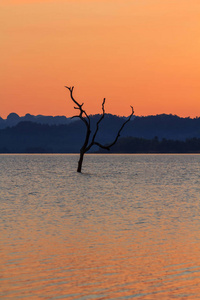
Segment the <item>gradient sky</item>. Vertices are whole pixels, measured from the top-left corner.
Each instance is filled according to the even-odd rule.
[[[89,114],[100,113],[102,99],[106,97],[106,112],[121,115],[128,115],[130,111],[130,104],[134,106],[136,115],[143,115],[167,113],[193,117],[200,116],[200,0],[67,0],[0,0],[0,18],[1,22],[0,31],[1,42],[0,53],[0,116],[4,118],[11,112],[16,112],[21,116],[27,113],[35,114],[72,116],[74,113],[73,104],[70,100],[69,94],[64,85],[75,86],[74,95],[81,103],[85,102],[85,108]]]

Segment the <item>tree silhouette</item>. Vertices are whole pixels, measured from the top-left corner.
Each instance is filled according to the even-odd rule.
[[[99,129],[99,125],[104,118],[105,114],[105,98],[103,99],[102,106],[102,114],[100,118],[96,124],[96,128],[91,139],[90,140],[91,132],[91,123],[90,118],[86,112],[83,108],[84,103],[80,104],[74,99],[73,94],[74,87],[69,87],[65,86],[70,92],[70,96],[72,101],[77,105],[73,108],[79,110],[79,114],[72,117],[73,118],[79,117],[84,123],[86,126],[86,131],[85,140],[80,150],[80,156],[79,158],[77,172],[81,173],[84,154],[90,150],[92,146],[96,145],[103,149],[110,150],[110,146],[111,148],[117,141],[120,136],[120,134],[125,125],[129,122],[131,118],[134,113],[134,109],[131,105],[131,113],[127,120],[123,123],[118,132],[113,142],[108,145],[103,145],[100,143],[96,141],[96,136]]]

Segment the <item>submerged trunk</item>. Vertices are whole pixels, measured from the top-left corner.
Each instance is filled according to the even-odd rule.
[[[80,152],[80,156],[78,164],[77,172],[81,173],[82,166],[84,154],[84,152]]]
[[[84,154],[88,152],[92,146],[96,145],[104,149],[110,150],[110,147],[114,145],[117,141],[123,128],[126,124],[126,123],[130,121],[131,118],[134,113],[133,107],[131,106],[132,111],[128,119],[124,122],[119,130],[115,139],[111,144],[105,146],[95,140],[99,129],[99,125],[104,118],[105,114],[105,110],[104,108],[105,102],[105,98],[103,99],[102,106],[102,115],[96,124],[96,128],[93,134],[93,136],[90,142],[91,143],[89,143],[91,131],[91,125],[90,118],[86,112],[83,108],[83,103],[81,104],[74,99],[73,95],[73,91],[74,87],[69,87],[65,86],[70,92],[71,98],[73,102],[74,102],[76,106],[74,108],[79,110],[79,115],[72,117],[72,118],[76,117],[80,118],[83,123],[84,121],[84,123],[86,127],[86,134],[84,143],[81,149],[80,150],[80,156],[79,158],[77,172],[81,173],[83,160]]]

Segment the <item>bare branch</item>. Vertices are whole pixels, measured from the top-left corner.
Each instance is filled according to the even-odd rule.
[[[80,113],[78,117],[84,122],[88,129],[89,129],[90,125],[90,119],[86,112],[85,113],[85,109],[84,111],[82,107],[84,104],[85,103],[80,104],[74,99],[73,94],[74,86],[70,87],[65,86],[65,88],[67,88],[70,92],[70,94],[72,101],[78,106],[73,108],[75,109],[79,109],[80,111]],[[85,116],[85,117],[83,116],[84,114]]]
[[[134,110],[132,106],[131,107],[132,111],[130,115],[126,121],[124,122],[119,130],[115,139],[111,144],[107,145],[104,146],[96,142],[93,144],[95,144],[104,149],[110,150],[110,146],[111,148],[117,141],[120,136],[120,134],[125,125],[129,122],[134,113]]]
[[[100,144],[101,143],[95,142],[94,141],[94,145],[96,145],[104,149],[109,150],[111,149],[108,147],[108,146]]]
[[[109,148],[113,146],[117,141],[120,136],[120,134],[125,125],[129,122],[134,113],[134,110],[132,106],[131,107],[132,111],[128,119],[124,122],[119,130],[117,135],[115,139],[112,143],[107,146]]]
[[[96,124],[96,129],[93,135],[93,136],[92,140],[90,144],[87,148],[87,150],[88,152],[90,148],[95,144],[95,140],[97,133],[99,129],[99,125],[100,123],[103,119],[105,115],[105,107],[104,109],[105,101],[106,100],[104,97],[102,104],[102,115]]]
[[[134,110],[132,106],[131,107],[132,111],[130,115],[127,120],[123,123],[119,130],[115,139],[111,144],[107,145],[103,145],[98,142],[95,141],[95,138],[99,128],[98,126],[100,122],[101,122],[104,117],[105,113],[104,107],[105,101],[105,97],[102,104],[102,108],[103,114],[97,123],[96,130],[93,136],[92,142],[90,144],[86,149],[86,152],[88,152],[93,145],[96,145],[103,149],[110,150],[110,149],[117,141],[120,136],[120,134],[125,125],[129,122],[131,118],[134,113]]]
[[[104,118],[105,114],[105,98],[103,99],[102,106],[102,114],[100,118],[96,124],[96,128],[91,141],[89,145],[89,143],[91,131],[90,119],[86,112],[83,108],[84,103],[80,104],[78,101],[77,102],[73,96],[73,93],[74,87],[70,87],[64,86],[70,91],[70,95],[72,100],[75,104],[76,106],[73,108],[80,111],[79,115],[75,115],[70,119],[76,118],[80,118],[85,124],[87,128],[85,139],[84,143],[80,150],[80,156],[78,164],[77,172],[81,172],[83,159],[85,153],[88,152],[93,145],[99,146],[101,148],[108,150],[115,144],[120,136],[120,134],[125,125],[129,122],[131,118],[134,113],[133,107],[131,106],[132,111],[130,115],[120,128],[115,139],[111,144],[107,145],[103,145],[100,143],[95,141],[99,129],[99,125]]]
[[[70,91],[70,95],[72,100],[76,105],[78,107],[74,107],[75,109],[79,109],[80,113],[78,116],[74,116],[73,118],[78,117],[84,122],[87,128],[85,139],[84,143],[80,150],[80,156],[78,164],[77,172],[81,172],[82,165],[83,159],[83,157],[86,151],[88,145],[91,132],[90,123],[90,119],[85,110],[82,108],[84,103],[80,104],[74,99],[73,95],[73,91],[74,87],[70,87],[64,86]]]

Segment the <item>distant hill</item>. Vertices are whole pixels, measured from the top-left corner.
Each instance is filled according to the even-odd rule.
[[[27,153],[36,152],[69,153],[78,152],[84,140],[85,126],[79,119],[69,119],[63,116],[59,117],[33,116],[29,114],[21,118],[17,114],[13,113],[8,116],[6,120],[0,118],[0,152],[20,153],[29,152]],[[121,133],[121,138],[138,138],[142,140],[153,140],[162,141],[162,139],[184,141],[187,139],[200,138],[200,118],[181,118],[177,116],[162,114],[162,115],[139,117],[133,117]],[[100,129],[97,136],[98,141],[105,144],[113,141],[118,130],[126,118],[107,114],[106,113],[104,121],[100,124]],[[100,114],[91,116],[92,131],[94,131],[96,122],[100,118]],[[116,146],[122,143],[123,139],[121,139]],[[98,151],[98,148],[93,148],[92,151]],[[127,143],[126,139],[123,143]]]
[[[28,121],[18,123],[15,127],[9,127],[0,130],[0,152],[11,153],[64,153],[76,152],[79,150],[84,134],[84,128],[80,122],[75,122],[71,124],[67,125],[53,125],[39,124]]]
[[[169,115],[164,114],[160,115],[143,117],[136,117],[133,122],[134,122],[134,126],[132,128],[132,134],[129,136],[148,138],[146,139],[151,139],[156,136],[160,139],[164,138],[169,139],[180,140],[184,140],[187,138],[200,137],[200,118],[183,118],[173,115]]]
[[[19,123],[24,121],[28,121],[40,124],[55,125],[61,125],[68,124],[73,121],[71,119],[64,116],[54,116],[56,117],[51,116],[47,116],[39,115],[35,116],[30,114],[26,114],[25,116],[21,117],[17,114],[15,113],[10,113],[5,120],[0,117],[0,129],[6,128],[7,127],[11,127],[15,126]]]

